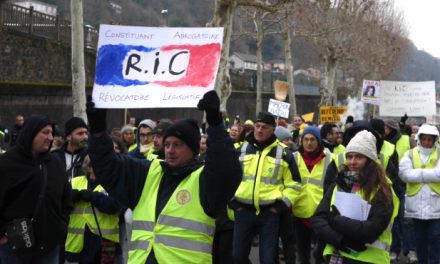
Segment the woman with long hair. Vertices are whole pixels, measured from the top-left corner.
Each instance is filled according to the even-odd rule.
[[[347,165],[341,168],[336,179],[336,183],[334,187],[329,188],[317,209],[312,219],[313,228],[319,238],[327,244],[323,254],[328,263],[390,263],[389,250],[391,243],[391,227],[398,210],[398,200],[391,186],[391,181],[387,178],[383,169],[377,162],[376,137],[364,129],[353,137],[347,146],[346,151]],[[336,198],[353,197],[345,193],[356,194],[371,206],[365,216],[354,219],[347,217],[347,211],[359,209],[352,207],[337,208],[337,204],[342,207]],[[360,202],[355,206],[361,206]]]

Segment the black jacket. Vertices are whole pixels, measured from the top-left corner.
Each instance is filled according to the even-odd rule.
[[[337,184],[329,188],[314,214],[312,221],[313,229],[319,239],[326,243],[333,245],[337,249],[341,250],[349,248],[356,249],[363,246],[368,243],[374,243],[387,227],[392,216],[393,210],[393,203],[386,203],[382,192],[377,193],[371,202],[371,208],[367,220],[365,221],[354,220],[338,214],[334,215],[330,211],[332,195],[335,187],[338,186],[340,191],[350,192],[350,188],[345,187],[338,174]],[[350,261],[350,263],[362,263],[364,262]]]
[[[5,234],[5,224],[14,219],[19,218],[32,218],[43,182],[42,166],[47,167],[47,185],[44,199],[41,206],[34,225],[37,247],[49,250],[54,248],[57,244],[62,244],[67,231],[68,215],[72,208],[72,204],[70,194],[70,185],[64,175],[63,163],[54,155],[48,152],[42,153],[35,159],[31,153],[33,139],[41,129],[47,125],[51,124],[50,120],[42,117],[29,117],[26,121],[19,138],[15,147],[0,157],[0,238]]]
[[[86,155],[87,155],[87,149],[85,148],[78,150],[74,153],[70,153],[68,152],[67,147],[68,142],[65,142],[62,147],[52,152],[59,157],[59,158],[63,163],[66,176],[69,180],[70,182],[72,178],[79,176],[83,176],[86,174],[85,173],[82,169],[82,164]],[[70,169],[67,170],[66,166],[66,156],[65,158],[66,153],[72,154],[71,155],[72,159],[71,161],[71,165]]]
[[[208,149],[204,168],[200,177],[200,197],[201,205],[207,215],[215,218],[225,207],[234,194],[241,181],[242,171],[238,158],[238,154],[235,150],[231,139],[222,125],[208,128]],[[107,134],[99,137],[93,136],[89,138],[89,153],[94,171],[100,184],[116,199],[122,204],[132,209],[137,205],[142,193],[151,162],[144,159],[136,159],[126,155],[116,155],[113,151],[113,143]],[[163,160],[161,163],[164,173],[159,187],[156,208],[156,215],[160,214],[165,205],[180,182],[203,164],[195,158],[189,165],[176,169],[170,168]],[[153,254],[150,254],[147,263],[155,263]]]

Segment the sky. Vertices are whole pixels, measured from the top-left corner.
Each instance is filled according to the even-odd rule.
[[[394,2],[396,7],[404,13],[405,20],[409,33],[409,37],[414,43],[418,49],[423,50],[440,59],[440,31],[437,29],[440,24],[440,0],[395,0]]]

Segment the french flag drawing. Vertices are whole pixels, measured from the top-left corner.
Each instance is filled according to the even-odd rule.
[[[124,87],[141,86],[145,87],[151,84],[172,88],[187,87],[196,87],[198,88],[207,87],[214,82],[221,52],[221,43],[209,43],[207,44],[187,44],[167,45],[159,47],[152,47],[135,45],[109,44],[104,45],[99,48],[96,65],[96,75],[95,84],[103,86],[120,86]]]

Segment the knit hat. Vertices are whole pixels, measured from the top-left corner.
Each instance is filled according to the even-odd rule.
[[[153,129],[153,133],[156,134],[163,135],[167,128],[168,129],[172,124],[169,122],[161,122]]]
[[[146,126],[152,129],[153,130],[156,126],[153,120],[149,119],[145,119],[143,120],[139,123],[138,128],[140,128],[142,126]]]
[[[310,134],[314,135],[316,139],[320,142],[321,142],[321,137],[319,128],[314,126],[307,126],[306,129],[305,127],[301,136],[301,141],[306,134]]]
[[[385,124],[383,120],[379,119],[372,119],[371,118],[370,123],[372,127],[376,132],[382,136],[384,136],[385,132],[384,127]]]
[[[289,130],[282,126],[277,126],[275,129],[275,134],[278,139],[279,140],[281,141],[288,138],[292,138],[292,134],[289,131]]]
[[[395,130],[398,131],[400,130],[398,122],[394,120],[390,119],[384,121],[385,126],[386,126]]]
[[[179,138],[181,140],[193,151],[194,155],[196,155],[199,153],[200,135],[200,131],[196,120],[192,119],[184,119],[167,128],[163,136],[164,143],[167,137],[172,136]]]
[[[122,134],[126,133],[130,131],[134,133],[134,128],[130,125],[126,125],[122,127],[121,130],[121,134]]]
[[[346,153],[354,152],[362,154],[372,160],[375,161],[377,157],[376,138],[372,133],[366,130],[363,130],[359,132],[351,139],[346,148]]]
[[[88,129],[88,127],[84,120],[82,118],[76,117],[72,117],[72,118],[68,120],[65,124],[65,135],[66,137],[72,133],[75,129],[80,128],[84,128]]]
[[[260,112],[257,117],[257,118],[255,122],[262,122],[274,126],[272,127],[276,127],[275,117],[270,113],[268,112]]]

